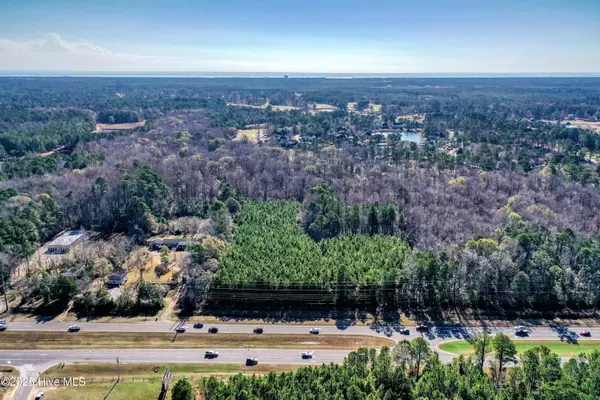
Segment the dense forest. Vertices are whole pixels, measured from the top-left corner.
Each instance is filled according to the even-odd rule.
[[[333,364],[316,367],[303,367],[288,373],[269,373],[265,375],[235,375],[226,381],[218,380],[213,377],[205,379],[200,389],[206,400],[242,399],[246,400],[305,399],[365,400],[420,399],[436,400],[453,399],[486,400],[521,400],[538,399],[551,400],[574,399],[593,399],[600,396],[598,368],[600,353],[596,351],[571,359],[562,365],[559,357],[543,346],[528,350],[520,355],[520,363],[514,367],[516,351],[513,343],[504,334],[493,338],[489,347],[483,347],[483,354],[491,357],[489,370],[480,363],[477,354],[472,358],[460,356],[448,364],[441,363],[438,355],[430,350],[426,341],[419,338],[412,342],[402,341],[394,349],[384,348],[377,352],[373,349],[363,349],[350,353],[341,365]]]
[[[197,220],[215,240],[194,250],[191,259],[174,284],[187,283],[182,306],[197,313],[204,307],[228,307],[235,291],[238,304],[289,292],[288,301],[329,307],[408,308],[496,308],[522,310],[592,309],[598,305],[600,230],[598,175],[600,137],[595,130],[600,111],[600,80],[592,78],[330,79],[290,79],[0,78],[1,212],[0,252],[4,277],[60,230],[84,228],[105,235],[125,234],[126,242],[107,245],[101,264],[84,259],[30,279],[31,290],[19,289],[25,297],[53,303],[46,295],[60,273],[73,280],[77,293],[124,262],[118,246],[131,250],[155,234],[181,234],[174,221]],[[87,314],[149,312],[161,306],[159,293],[133,293],[127,305],[109,304],[105,292],[96,292],[75,304]],[[134,122],[147,119],[145,128],[108,133],[96,131],[96,123]],[[239,129],[261,131],[255,139],[239,138]],[[419,137],[420,143],[403,140],[407,134]]]

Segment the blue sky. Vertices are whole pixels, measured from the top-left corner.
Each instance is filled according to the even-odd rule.
[[[450,73],[489,72],[493,73],[544,72],[600,72],[600,0],[380,0],[376,2],[348,0],[293,1],[279,0],[160,1],[150,0],[58,0],[46,1],[24,0],[0,0],[0,70],[147,71],[309,72]]]

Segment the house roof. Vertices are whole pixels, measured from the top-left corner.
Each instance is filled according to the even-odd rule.
[[[120,279],[124,278],[127,274],[128,272],[125,270],[121,270],[123,271],[115,271],[108,276],[108,278],[109,280],[114,279]]]
[[[69,246],[71,245],[85,235],[85,231],[69,231],[64,233],[48,243],[48,246]]]
[[[122,290],[118,287],[108,290],[108,293],[109,295],[113,301],[117,299],[121,296],[122,292]]]

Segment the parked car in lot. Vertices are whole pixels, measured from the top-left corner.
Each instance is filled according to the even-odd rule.
[[[210,350],[205,352],[205,358],[214,358],[218,357],[219,354],[218,351]]]
[[[187,329],[187,325],[181,325],[177,327],[176,330],[177,333],[185,333]]]
[[[255,328],[254,328],[253,332],[256,334],[262,334],[264,331],[262,327],[257,327]]]
[[[301,357],[304,359],[311,359],[313,355],[313,353],[308,351],[305,351],[301,353]]]
[[[404,328],[400,328],[398,332],[403,335],[408,335],[410,334],[410,330],[408,328],[402,327]]]
[[[196,329],[202,329],[203,327],[203,323],[201,322],[196,322],[195,324],[194,322],[193,328]]]
[[[216,327],[212,327],[208,329],[209,334],[210,333],[213,333],[214,334],[218,332],[218,328]]]
[[[69,325],[68,331],[71,332],[77,332],[81,330],[81,327],[78,325],[71,325],[70,327]]]
[[[258,359],[254,357],[250,358],[247,358],[246,361],[246,365],[248,366],[257,365],[258,363]]]
[[[584,330],[579,333],[580,336],[590,337],[591,336],[591,332],[587,330]]]
[[[421,324],[417,325],[415,329],[419,332],[425,332],[429,331],[429,327],[426,325]]]
[[[320,333],[320,329],[318,328],[311,328],[309,331],[310,334],[315,334],[315,335]]]

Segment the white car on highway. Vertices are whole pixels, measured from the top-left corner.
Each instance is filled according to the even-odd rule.
[[[181,325],[177,327],[176,330],[177,333],[184,333],[187,329],[187,325]]]
[[[518,335],[528,335],[529,333],[529,329],[526,327],[521,325],[516,327],[515,328],[515,334]]]
[[[71,325],[70,327],[69,325],[68,331],[71,332],[79,332],[81,329],[82,328],[78,325]]]
[[[301,353],[301,357],[304,359],[309,359],[313,357],[313,353],[309,351],[305,351]]]
[[[318,334],[320,333],[320,329],[318,328],[311,328],[309,331],[310,334]]]

